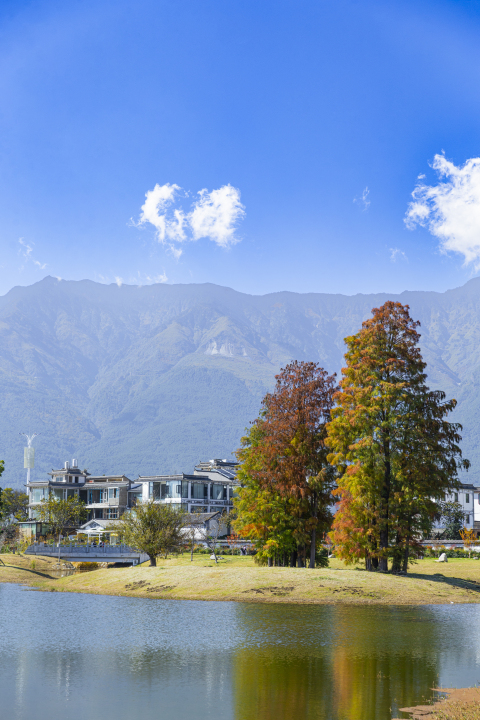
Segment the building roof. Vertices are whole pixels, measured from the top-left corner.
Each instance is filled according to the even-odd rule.
[[[199,524],[204,523],[209,520],[220,514],[220,510],[215,512],[205,513],[191,513],[185,516],[186,522],[193,524]]]
[[[199,481],[203,479],[205,481],[209,481],[210,479],[207,475],[203,476],[204,475],[189,474],[182,473],[178,474],[166,475],[142,476],[138,476],[138,481],[144,482],[147,481],[175,481],[175,480],[179,481],[184,480]]]
[[[123,474],[113,475],[106,474],[101,476],[90,475],[88,482],[93,482],[101,481],[105,482],[112,481],[122,481],[120,480],[130,481],[128,477]]]
[[[108,520],[98,519],[94,518],[80,526],[78,529],[79,533],[83,529],[90,527],[95,527],[95,524],[104,529],[113,525],[118,524],[119,520]]]
[[[92,482],[91,480],[87,481],[82,487],[84,489],[91,489],[110,488],[128,486],[131,482],[128,480],[124,481],[122,480],[108,481],[102,477],[102,480],[96,480]],[[63,483],[59,483],[59,485],[64,485]]]

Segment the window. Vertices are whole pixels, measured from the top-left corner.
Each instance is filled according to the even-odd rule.
[[[66,490],[67,499],[71,497],[73,497],[77,494],[76,490],[70,488]]]
[[[107,517],[106,519],[118,519],[118,510],[113,508],[110,508],[106,511]]]
[[[470,524],[470,517],[467,513],[466,518],[466,524]]]
[[[44,488],[36,488],[31,490],[31,502],[34,503],[41,502],[45,497],[46,493],[46,489]]]
[[[108,498],[109,500],[118,498],[119,494],[118,493],[119,488],[109,488],[108,491]]]
[[[226,500],[227,498],[227,487],[222,485],[216,484],[212,484],[212,500]]]
[[[182,498],[188,498],[188,482],[186,481],[182,481],[181,486],[181,494]]]
[[[182,483],[177,480],[170,480],[165,483],[166,488],[166,492],[165,497],[172,498],[181,498]]]
[[[192,485],[192,499],[199,499],[203,500],[208,498],[208,485],[203,483],[194,482]]]
[[[466,502],[468,505],[469,501],[469,495],[467,492],[466,497]]]
[[[62,489],[54,489],[53,492],[53,494],[57,499],[62,500],[64,499],[64,490]]]
[[[455,493],[454,496],[454,501],[457,502],[458,502],[458,493]]]

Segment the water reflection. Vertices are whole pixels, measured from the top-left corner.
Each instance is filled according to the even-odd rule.
[[[162,718],[209,720],[314,720],[385,720],[398,715],[398,707],[420,703],[435,685],[470,685],[480,680],[478,632],[480,610],[479,606],[436,606],[416,608],[262,605],[165,601],[26,591],[14,585],[0,585],[0,716],[17,720],[92,717],[108,720],[138,717],[147,720]]]

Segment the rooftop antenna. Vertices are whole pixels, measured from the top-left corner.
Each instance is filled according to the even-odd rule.
[[[19,433],[27,438],[27,447],[24,448],[24,468],[27,469],[27,487],[29,486],[30,482],[31,469],[35,468],[34,467],[34,459],[35,451],[32,446],[32,442],[35,437],[39,435],[39,433],[34,433],[30,435],[26,433]]]

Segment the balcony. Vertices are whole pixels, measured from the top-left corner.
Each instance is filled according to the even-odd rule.
[[[109,499],[101,502],[97,502],[87,503],[85,507],[88,509],[105,508],[114,507],[119,508],[119,498],[115,498],[113,499]]]

